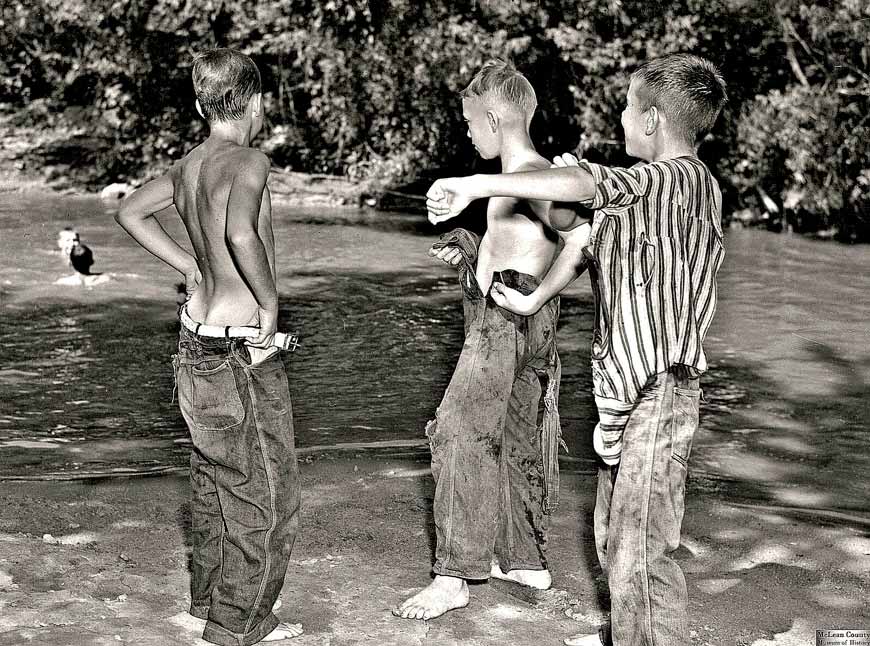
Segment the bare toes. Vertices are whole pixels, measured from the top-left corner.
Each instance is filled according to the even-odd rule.
[[[295,624],[281,622],[274,630],[264,637],[262,641],[265,642],[277,641],[297,637],[303,634],[302,624],[297,623]]]

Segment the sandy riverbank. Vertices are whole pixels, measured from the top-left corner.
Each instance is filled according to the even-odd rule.
[[[507,583],[474,585],[470,607],[428,623],[394,619],[388,609],[429,578],[433,536],[431,517],[432,482],[426,462],[413,459],[379,459],[356,455],[339,460],[324,455],[302,465],[304,489],[303,525],[283,590],[282,618],[303,621],[307,634],[293,642],[300,646],[360,644],[376,646],[421,644],[477,646],[559,644],[562,636],[588,628],[602,617],[590,520],[595,479],[591,473],[565,473],[562,484],[563,502],[552,520],[550,555],[555,588],[546,594],[530,595]],[[4,510],[0,540],[0,645],[91,646],[126,643],[148,646],[204,643],[176,620],[186,607],[188,539],[188,484],[183,476],[68,482],[0,482],[0,502]],[[870,627],[867,523],[856,519],[820,519],[797,512],[745,506],[690,484],[683,544],[678,555],[689,582],[693,645],[804,645],[814,643],[815,628]]]

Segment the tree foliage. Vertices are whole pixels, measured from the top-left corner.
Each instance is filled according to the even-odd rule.
[[[716,167],[730,208],[768,208],[793,226],[806,229],[834,228],[847,238],[868,238],[870,194],[870,64],[870,6],[863,0],[766,0],[676,0],[654,4],[644,0],[439,0],[289,0],[282,2],[230,0],[8,0],[0,11],[0,99],[30,121],[66,128],[70,139],[54,151],[56,157],[79,145],[78,170],[95,185],[149,172],[167,164],[204,135],[205,127],[194,111],[189,69],[195,52],[214,46],[234,46],[252,55],[262,69],[270,123],[263,143],[276,164],[302,171],[336,173],[393,184],[442,170],[467,171],[472,159],[456,96],[486,58],[509,56],[536,86],[541,109],[533,124],[533,138],[546,155],[573,149],[617,163],[623,162],[619,120],[630,71],[645,59],[679,50],[700,53],[720,65],[729,82],[731,100],[720,122],[702,146],[702,156]]]

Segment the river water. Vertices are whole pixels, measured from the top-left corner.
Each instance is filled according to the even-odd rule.
[[[182,470],[186,462],[190,443],[175,402],[169,360],[177,335],[175,275],[141,249],[112,221],[113,209],[92,198],[6,194],[0,202],[0,479],[69,478]],[[852,247],[753,230],[728,230],[726,259],[719,279],[719,310],[706,342],[711,368],[703,381],[702,420],[693,451],[691,477],[697,485],[773,505],[852,512],[867,510],[870,466],[870,330],[866,295],[870,294],[870,247]],[[300,332],[303,346],[285,359],[290,377],[298,446],[302,456],[367,451],[425,456],[424,424],[433,415],[462,344],[461,310],[453,271],[426,257],[436,233],[420,215],[276,207],[275,218],[281,303],[280,328]],[[593,472],[590,435],[594,420],[588,364],[592,301],[586,276],[564,294],[559,336],[564,369],[561,404],[568,453],[562,468]],[[52,284],[70,272],[54,249],[58,229],[75,225],[96,256],[95,271],[107,273],[112,280],[90,289]],[[171,233],[184,237],[178,218],[168,213],[159,217]]]

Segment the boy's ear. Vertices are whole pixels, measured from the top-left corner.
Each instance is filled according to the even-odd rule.
[[[499,118],[497,114],[492,110],[488,110],[486,114],[488,123],[491,130],[494,134],[498,128]]]
[[[655,106],[651,106],[647,114],[646,126],[645,133],[648,136],[652,135],[658,129],[660,116],[656,107]]]
[[[204,114],[200,103],[198,99],[196,100],[195,101],[195,106],[197,111],[200,116],[204,119],[206,118]]]
[[[258,93],[252,96],[251,103],[252,116],[256,117],[261,113],[262,103],[262,93]]]

